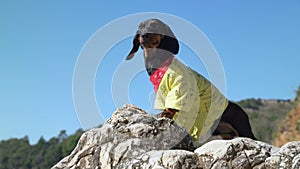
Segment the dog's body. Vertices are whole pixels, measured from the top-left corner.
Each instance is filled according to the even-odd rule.
[[[178,41],[169,27],[158,19],[152,19],[141,23],[133,41],[133,47],[126,59],[131,59],[140,47],[143,49],[146,69],[154,86],[157,97],[155,103],[155,108],[163,110],[159,117],[165,117],[173,119],[180,125],[186,128],[190,133],[195,140],[205,141],[211,134],[220,135],[225,139],[229,139],[238,136],[256,139],[251,130],[247,114],[237,105],[227,100],[209,81],[199,74],[183,64],[173,57],[179,52],[179,45]]]

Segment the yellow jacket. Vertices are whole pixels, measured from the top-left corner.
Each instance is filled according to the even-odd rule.
[[[195,141],[205,134],[212,126],[215,120],[221,117],[221,116],[228,104],[228,100],[220,93],[216,87],[205,78],[199,74],[183,64],[175,58],[174,58],[163,76],[159,85],[156,98],[154,105],[154,109],[160,109],[162,110],[168,108],[175,109],[179,110],[173,118],[176,123],[181,126],[188,130]]]

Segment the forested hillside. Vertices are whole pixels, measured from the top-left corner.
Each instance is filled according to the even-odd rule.
[[[295,104],[296,103],[292,100],[273,100],[253,99],[246,99],[248,100],[243,100],[237,103],[242,106],[249,116],[250,122],[254,133],[257,138],[262,141],[272,144],[278,129],[279,125],[284,118],[290,110],[294,108]]]
[[[69,136],[66,135],[66,131],[62,130],[57,137],[54,137],[47,141],[42,137],[39,139],[38,143],[34,145],[30,145],[28,136],[20,139],[11,139],[4,141],[0,141],[0,169],[47,169],[55,164],[64,157],[68,155],[75,147],[83,131],[79,130],[75,133]]]
[[[296,140],[300,137],[294,136],[300,133],[300,126],[299,128],[300,122],[300,114],[298,116],[297,112],[300,113],[299,108],[300,98],[300,85],[297,91],[296,90],[296,95],[295,99],[289,100],[278,100],[272,99],[274,100],[254,99],[245,99],[237,103],[242,106],[245,110],[249,116],[251,125],[254,133],[259,140],[275,145],[281,145],[289,141]],[[283,136],[279,134],[285,134],[287,140],[282,140],[281,143],[275,143],[275,141],[279,136]],[[293,131],[288,134],[286,134],[289,131]],[[294,137],[288,137],[292,135]]]

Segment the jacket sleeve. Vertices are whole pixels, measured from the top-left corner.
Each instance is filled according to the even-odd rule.
[[[168,82],[168,86],[170,89],[167,94],[165,100],[165,106],[166,108],[170,108],[185,112],[190,112],[193,105],[197,99],[198,95],[198,91],[197,82],[192,72],[188,69],[189,70],[185,70],[185,72],[177,70],[178,73],[171,75],[169,75]]]

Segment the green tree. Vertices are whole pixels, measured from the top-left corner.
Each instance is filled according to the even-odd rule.
[[[61,130],[58,136],[59,143],[60,143],[65,140],[68,136],[67,135],[66,130]]]
[[[57,162],[63,158],[62,151],[62,147],[60,143],[58,138],[51,138],[48,143],[49,145],[45,153],[44,158],[44,165],[47,166],[48,169],[50,165],[51,166],[52,166],[57,163]]]
[[[261,100],[262,99],[257,99],[251,98],[249,99],[243,100],[238,103],[240,105],[245,108],[249,108],[251,109],[258,110],[260,106],[264,105],[263,104]]]
[[[82,134],[82,131],[80,130],[79,129],[76,133],[70,136],[62,142],[62,155],[65,156],[69,155],[73,149],[74,149],[77,144],[77,143],[80,138]]]
[[[62,130],[57,137],[53,137],[47,142],[42,136],[35,145],[30,145],[28,135],[20,139],[12,139],[0,141],[0,169],[11,169],[15,168],[20,169],[39,169],[50,168],[58,162],[65,156],[69,154],[75,147],[83,131],[79,130],[74,134],[68,137],[65,130]]]

